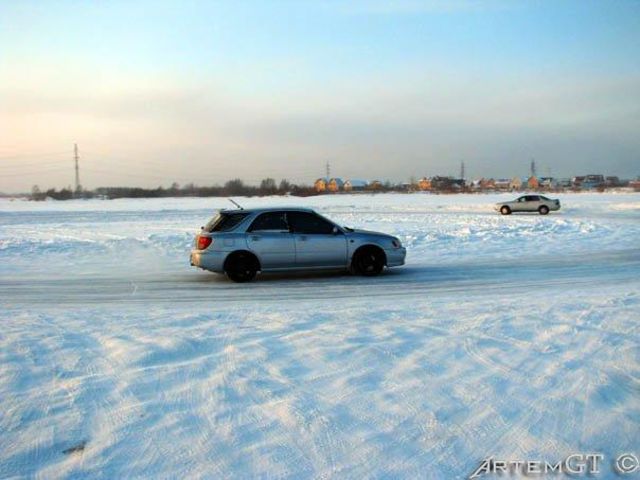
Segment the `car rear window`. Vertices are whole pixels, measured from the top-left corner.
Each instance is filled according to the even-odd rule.
[[[249,215],[247,212],[233,213],[226,213],[221,212],[217,216],[210,220],[204,228],[205,231],[210,232],[222,232],[231,230],[237,226]]]

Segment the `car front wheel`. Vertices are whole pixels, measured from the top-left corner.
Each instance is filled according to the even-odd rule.
[[[385,264],[385,256],[383,251],[377,248],[370,247],[368,248],[362,248],[355,253],[352,262],[352,268],[355,273],[365,276],[374,276],[381,273]]]
[[[549,213],[549,209],[548,207],[543,205],[539,207],[539,210],[538,210],[541,215],[547,215]]]
[[[511,214],[511,209],[507,206],[506,205],[501,207],[500,211],[502,215],[507,215]]]

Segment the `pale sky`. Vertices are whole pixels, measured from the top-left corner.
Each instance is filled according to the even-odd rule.
[[[168,186],[173,182],[207,185],[239,177],[252,184],[267,176],[312,184],[329,160],[335,177],[407,181],[411,176],[456,175],[463,160],[469,177],[526,175],[533,157],[541,174],[565,177],[576,174],[601,173],[631,178],[640,175],[640,0],[512,1],[326,0],[322,1],[246,0],[224,1],[110,1],[106,2],[0,0],[0,192],[29,191],[32,185],[59,188],[73,184],[72,144],[79,143],[82,185],[89,188],[118,185]]]

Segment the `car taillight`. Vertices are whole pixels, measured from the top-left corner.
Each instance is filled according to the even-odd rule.
[[[211,237],[203,236],[198,236],[197,244],[197,248],[200,250],[204,250],[210,246],[213,242],[213,240]]]

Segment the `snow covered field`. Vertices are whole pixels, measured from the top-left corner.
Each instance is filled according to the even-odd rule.
[[[333,274],[263,276],[251,284],[233,284],[222,277],[189,267],[188,254],[195,231],[219,208],[231,206],[224,198],[46,202],[0,201],[0,477],[152,478],[461,478],[470,475],[483,458],[560,460],[572,453],[601,452],[609,459],[640,448],[640,194],[560,194],[563,210],[545,217],[527,214],[501,217],[490,208],[500,195],[386,195],[236,199],[246,206],[295,204],[315,207],[341,224],[393,233],[408,247],[407,265],[372,279]]]

